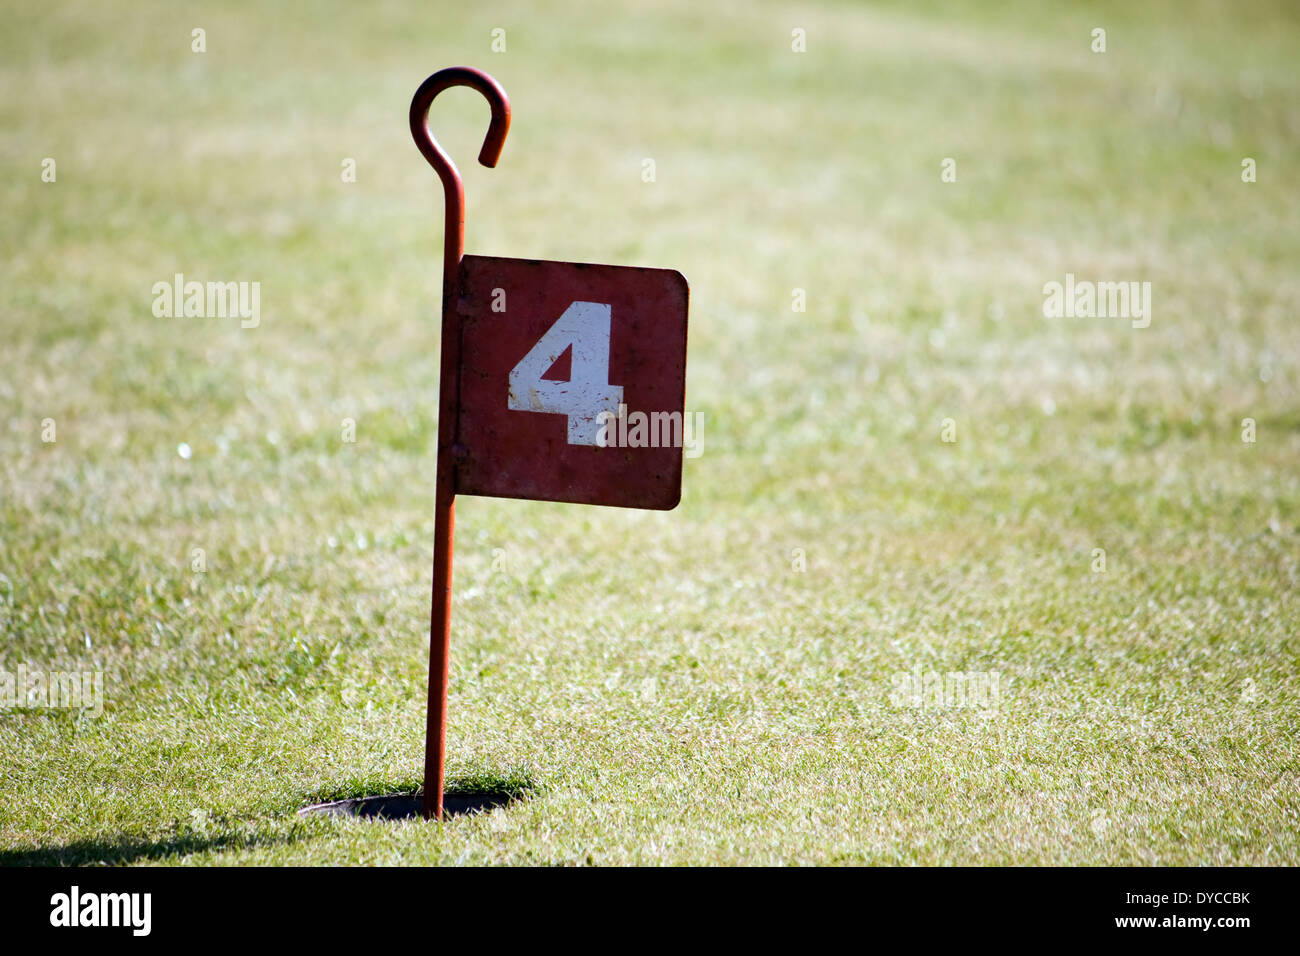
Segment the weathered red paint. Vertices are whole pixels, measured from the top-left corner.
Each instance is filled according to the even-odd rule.
[[[683,447],[603,447],[568,444],[565,416],[508,409],[508,374],[573,301],[607,302],[611,307],[609,383],[624,387],[624,404],[632,411],[684,413],[688,288],[683,275],[672,270],[473,256],[463,257],[458,286],[458,310],[461,327],[456,480],[459,494],[544,500],[648,509],[673,509],[680,499]],[[505,303],[504,312],[491,311],[494,298]]]

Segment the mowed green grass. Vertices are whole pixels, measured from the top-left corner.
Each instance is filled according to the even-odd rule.
[[[0,52],[0,669],[103,670],[108,688],[102,717],[29,708],[0,714],[0,863],[548,863],[1293,864],[1300,863],[1297,563],[1300,552],[1300,209],[1300,21],[1288,4],[790,4],[675,2],[628,4],[178,4],[6,3]],[[520,795],[510,806],[439,825],[297,818],[315,799],[414,791],[422,770],[433,509],[442,194],[405,128],[410,94],[429,72],[462,62],[490,70],[511,94],[515,120],[497,170],[474,164],[488,111],[468,90],[440,97],[431,122],[466,174],[469,252],[677,268],[692,282],[687,407],[705,413],[703,456],[686,462],[682,505],[668,514],[465,497],[458,505],[448,784]],[[178,272],[192,279],[261,282],[261,321],[154,318],[151,285]],[[1042,286],[1065,278],[1150,281],[1153,319],[1044,319]],[[998,673],[998,707],[913,708],[890,700],[896,674]],[[1092,28],[1107,29],[1107,53],[1090,52]],[[206,29],[207,53],[190,52],[193,28]],[[1256,159],[1258,182],[1242,183],[1242,158]]]

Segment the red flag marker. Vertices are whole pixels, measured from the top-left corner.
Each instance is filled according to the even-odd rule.
[[[440,390],[431,640],[424,797],[424,818],[442,817],[455,496],[463,494],[668,510],[680,499],[683,450],[688,430],[684,406],[688,287],[683,275],[671,270],[463,255],[464,195],[460,174],[427,127],[430,103],[441,91],[459,84],[477,89],[491,105],[491,121],[478,161],[495,167],[510,124],[507,94],[493,78],[473,68],[455,67],[435,72],[416,90],[409,120],[416,144],[443,181],[446,207],[442,307]]]

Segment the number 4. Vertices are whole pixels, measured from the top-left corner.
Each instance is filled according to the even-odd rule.
[[[608,384],[612,305],[592,302],[574,301],[514,368],[509,375],[508,407],[512,410],[567,415],[568,444],[595,446],[600,427],[596,417],[605,410],[615,416],[623,398],[623,387]],[[572,349],[570,378],[567,382],[541,378],[570,345]]]

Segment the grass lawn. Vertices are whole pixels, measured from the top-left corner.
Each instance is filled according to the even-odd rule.
[[[1300,559],[1300,17],[1285,3],[905,4],[723,2],[450,4],[72,3],[5,4],[0,87],[0,671],[102,671],[103,713],[32,706],[0,710],[0,863],[545,863],[1300,864],[1300,647],[1296,593]],[[466,175],[469,253],[679,268],[692,282],[687,408],[704,413],[703,456],[686,462],[682,505],[667,514],[464,497],[458,507],[448,769],[451,789],[511,792],[518,801],[438,825],[297,817],[314,800],[416,790],[422,770],[432,542],[442,216],[440,184],[410,140],[405,111],[425,75],[461,62],[491,71],[511,95],[515,119],[498,169],[475,165],[488,110],[470,90],[440,96],[431,123]],[[173,277],[261,283],[260,320],[154,317],[152,285]],[[1045,318],[1043,288],[1067,278],[1151,283],[1150,327],[1122,318]],[[902,675],[932,675],[997,695],[908,699]]]

